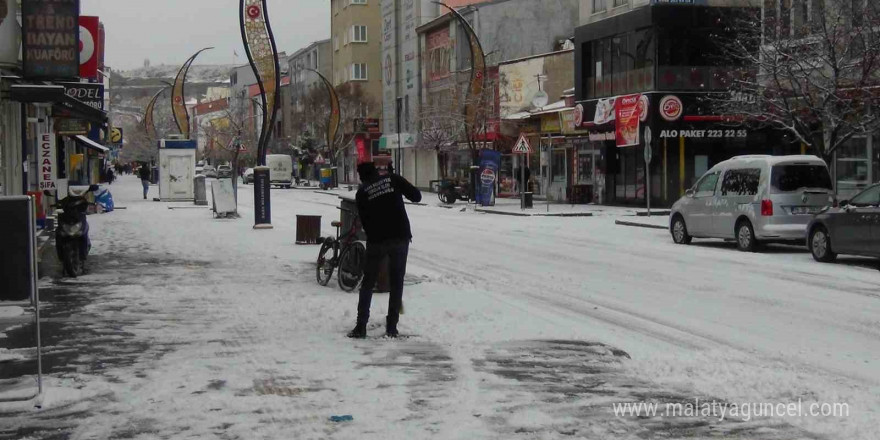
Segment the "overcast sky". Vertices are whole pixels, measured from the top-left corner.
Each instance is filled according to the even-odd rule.
[[[199,49],[211,46],[216,48],[200,55],[195,64],[247,64],[240,36],[238,13],[239,0],[81,0],[81,15],[99,16],[105,27],[107,44],[105,58],[106,65],[118,70],[126,70],[143,66],[144,59],[149,58],[152,64],[180,64]],[[270,21],[279,51],[293,52],[315,41],[330,38],[330,11],[329,0],[268,0]],[[238,59],[234,58],[233,51],[238,52]]]

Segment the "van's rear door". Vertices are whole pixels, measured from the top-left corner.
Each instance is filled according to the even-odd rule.
[[[770,196],[774,205],[774,215],[799,216],[807,223],[812,216],[830,203],[830,197],[833,193],[832,181],[827,166],[823,163],[810,161],[776,164],[771,168]]]

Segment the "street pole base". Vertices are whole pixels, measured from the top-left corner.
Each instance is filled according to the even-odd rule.
[[[274,229],[274,226],[271,224],[257,224],[253,226],[253,229],[257,230],[270,229]]]

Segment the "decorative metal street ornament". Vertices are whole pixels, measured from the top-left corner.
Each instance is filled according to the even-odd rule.
[[[465,113],[466,132],[469,144],[474,142],[476,132],[477,112],[483,92],[486,73],[485,55],[478,37],[469,22],[457,11],[443,2],[433,2],[448,9],[460,23],[467,33],[471,55],[471,80],[467,95],[464,113]],[[476,98],[476,103],[473,98]]]
[[[332,146],[333,146],[337,136],[340,123],[340,105],[338,96],[333,86],[326,77],[316,70],[306,68],[305,70],[313,72],[318,75],[324,84],[328,92],[330,100],[330,111],[328,128],[326,138],[328,148],[334,155],[334,159],[333,163],[335,163],[335,157],[336,153],[332,151]]]
[[[240,0],[241,9],[240,13],[242,38],[249,62],[254,72],[261,92],[262,116],[262,129],[260,134],[257,153],[260,166],[265,164],[265,159],[267,148],[277,116],[279,99],[280,83],[278,53],[268,16],[267,4],[266,0]]]
[[[254,170],[255,229],[272,229],[271,221],[269,169],[266,165],[267,148],[277,116],[279,99],[280,84],[278,52],[268,17],[267,0],[240,0],[240,26],[243,45],[261,93],[262,125],[257,148],[257,156],[258,166]]]
[[[213,48],[209,47],[200,50],[193,55],[183,64],[178,73],[173,86],[172,97],[172,108],[175,120],[179,130],[185,139],[190,139],[190,121],[188,112],[186,108],[185,97],[185,83],[187,74],[189,69],[197,56],[202,52]]]
[[[145,108],[143,121],[145,130],[150,140],[154,142],[157,138],[157,134],[154,119],[154,112],[155,106],[158,100],[170,86],[169,85],[159,90],[153,97]]]

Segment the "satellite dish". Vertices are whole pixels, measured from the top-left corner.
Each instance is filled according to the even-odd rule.
[[[535,95],[532,101],[532,105],[536,108],[540,108],[546,106],[549,101],[549,97],[546,92],[542,91],[538,91]]]

